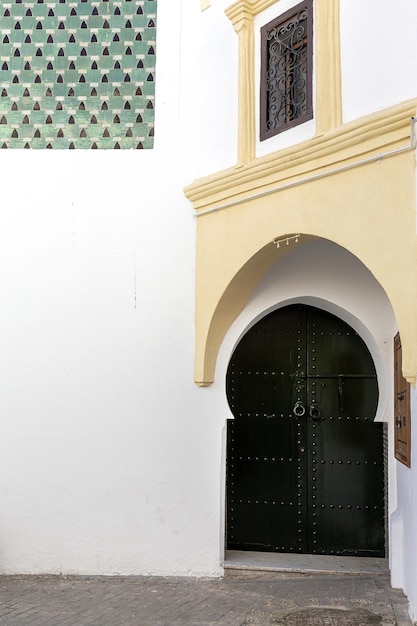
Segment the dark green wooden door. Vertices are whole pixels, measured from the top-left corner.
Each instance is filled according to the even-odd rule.
[[[234,418],[228,421],[227,476],[227,544],[229,549],[367,556],[384,556],[384,480],[382,423],[373,423],[378,399],[378,388],[374,364],[366,345],[353,329],[333,315],[312,307],[295,305],[277,310],[263,318],[243,337],[233,354],[227,373],[227,396]]]

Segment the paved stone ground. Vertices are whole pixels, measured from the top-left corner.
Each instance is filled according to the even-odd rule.
[[[139,577],[95,578],[79,577],[0,576],[0,626],[246,626],[268,626],[279,623],[279,618],[293,610],[306,607],[343,607],[364,613],[364,609],[380,616],[383,625],[410,626],[405,596],[399,591],[391,589],[387,575],[320,574],[236,572],[223,579],[205,580],[195,579]],[[329,626],[329,622],[317,624],[317,620],[310,620],[310,626]],[[378,618],[373,623],[378,626]]]

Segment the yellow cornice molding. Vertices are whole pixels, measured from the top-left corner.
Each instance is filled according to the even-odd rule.
[[[376,155],[389,147],[397,146],[409,138],[410,128],[410,120],[417,112],[417,99],[413,99],[390,108],[353,121],[294,146],[253,160],[245,165],[228,169],[198,180],[184,188],[185,196],[192,201],[197,212],[237,198],[243,198],[247,195],[280,183],[299,178],[362,158],[366,155]]]
[[[268,8],[279,1],[280,0],[257,0],[252,2],[254,12],[257,14],[264,10]]]
[[[280,0],[239,0],[234,3],[225,10],[226,14],[233,24],[241,18],[243,14],[253,16],[268,8]]]
[[[238,0],[238,1],[226,9],[225,12],[226,15],[234,26],[243,19],[253,19],[254,15],[253,8],[251,0]]]

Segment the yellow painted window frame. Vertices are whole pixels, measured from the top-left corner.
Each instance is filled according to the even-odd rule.
[[[316,123],[316,134],[321,134],[342,124],[341,72],[340,55],[340,32],[339,23],[340,9],[339,0],[314,0],[314,8],[315,76],[316,80],[315,99],[313,106]],[[255,17],[271,6],[277,4],[277,17],[280,11],[280,0],[239,0],[226,9],[226,13],[239,37],[238,100],[238,164],[246,164],[256,157],[256,128],[255,59],[255,30],[254,23]]]

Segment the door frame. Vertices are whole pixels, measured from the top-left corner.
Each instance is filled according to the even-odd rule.
[[[225,386],[227,367],[236,346],[244,335],[263,317],[274,310],[293,304],[303,304],[324,310],[342,319],[358,333],[366,344],[375,364],[379,389],[378,407],[376,412],[375,421],[387,422],[387,429],[385,439],[388,450],[393,437],[393,431],[391,427],[390,412],[393,397],[391,388],[393,383],[393,371],[389,370],[393,355],[386,341],[382,342],[388,346],[386,355],[381,346],[367,325],[363,322],[351,311],[330,300],[314,296],[300,296],[287,298],[280,301],[271,302],[266,307],[264,300],[261,304],[255,299],[251,302],[232,325],[221,347],[218,364],[220,381],[223,387],[225,418],[222,434],[222,454],[220,530],[220,548],[221,560],[223,564],[226,557],[226,462],[227,447],[226,434],[226,419],[233,417],[226,399]],[[386,527],[386,555],[390,562],[392,557],[390,525],[391,515],[396,507],[396,469],[394,464],[388,461],[385,468],[386,503],[385,507]],[[387,326],[395,328],[395,318]],[[374,317],[379,321],[377,309]],[[280,559],[279,553],[274,557]],[[394,331],[388,330],[389,335]]]
[[[345,328],[345,323],[348,330],[349,329],[354,329],[339,316],[336,316],[332,313],[316,306],[312,307],[310,303],[309,304],[298,302],[295,304],[296,310],[295,315],[297,315],[297,310],[300,315],[300,311],[305,311],[304,315],[306,315],[308,320],[308,314],[313,315],[313,320],[318,315],[318,319],[324,319],[326,325],[330,323],[332,325],[331,317],[333,317],[341,322],[343,326],[339,327],[340,326],[336,325],[336,329]],[[252,328],[260,324],[272,314],[280,311],[284,311],[294,305],[294,304],[290,305],[286,304],[282,306],[276,307],[269,310],[260,316],[257,316],[256,321],[249,325],[246,329],[244,333],[240,335],[240,337],[235,347],[239,345],[240,343],[245,341],[245,338]],[[377,432],[379,432],[381,437],[380,441],[382,445],[380,461],[382,466],[382,481],[381,488],[384,493],[385,491],[384,502],[386,503],[387,500],[386,495],[387,483],[386,479],[387,469],[385,461],[387,457],[387,451],[386,447],[387,439],[382,430]],[[383,519],[379,518],[382,523],[382,528],[384,529],[385,545],[385,550],[387,554],[387,548],[386,544],[387,534],[386,530],[387,528],[387,507],[383,506],[382,514],[382,518]],[[367,360],[369,356],[372,361],[373,365],[375,365],[372,355],[369,350],[367,344],[362,339],[365,350],[368,349],[368,353]],[[227,371],[226,380],[226,386],[228,389],[230,384],[229,378],[230,374],[230,361],[229,366]],[[226,539],[225,537],[226,546],[227,548],[227,536],[228,532],[227,525],[227,520],[226,518],[225,527],[225,531]],[[284,319],[284,325],[286,329],[289,322],[290,323],[286,315]],[[226,475],[226,502],[228,496],[227,492],[228,486],[228,481]],[[377,421],[376,418],[378,403],[375,409],[375,416],[372,422]],[[271,549],[270,551],[271,553],[280,554],[280,551]],[[314,555],[316,552],[311,552],[303,552],[303,554]],[[233,424],[234,419],[228,419],[229,426]],[[298,554],[298,552],[294,552],[294,548],[288,551],[292,554]],[[293,323],[295,328],[297,325],[296,318]],[[308,353],[308,344],[307,342],[305,348]],[[285,367],[281,362],[280,368]],[[307,510],[306,514],[308,519],[309,512]],[[308,340],[308,332],[306,336],[306,341]],[[370,550],[372,546],[368,545],[368,549]],[[379,393],[380,392],[376,391],[378,397],[379,399]],[[232,432],[227,429],[228,434]],[[233,352],[230,358],[233,359]],[[332,316],[327,319],[327,315]],[[228,459],[226,455],[226,464]],[[358,332],[360,339],[362,338]],[[323,318],[322,313],[325,313]],[[229,389],[228,394],[230,393],[230,389]],[[281,320],[281,317],[277,318]],[[228,447],[226,441],[226,445],[228,449]],[[331,554],[329,551],[327,554]],[[316,553],[319,555],[322,553]],[[268,348],[265,346],[266,350]],[[255,497],[253,493],[251,494]],[[291,366],[294,367],[294,364]],[[269,328],[269,324],[267,327]],[[347,334],[349,335],[349,331]]]

